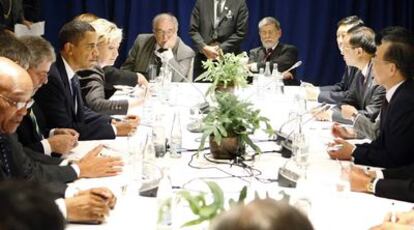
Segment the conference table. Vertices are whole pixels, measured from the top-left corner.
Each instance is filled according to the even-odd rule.
[[[367,229],[382,222],[386,213],[392,211],[406,211],[412,208],[411,203],[381,198],[368,194],[346,191],[338,191],[338,186],[344,183],[341,173],[341,168],[350,164],[330,159],[326,151],[326,146],[333,138],[330,132],[331,123],[316,121],[310,118],[303,125],[309,153],[305,179],[300,181],[296,189],[280,187],[277,182],[279,168],[293,161],[283,157],[276,151],[280,146],[259,131],[250,137],[261,147],[263,153],[255,157],[254,161],[246,161],[247,169],[224,161],[220,164],[211,162],[209,150],[201,151],[197,158],[194,150],[198,148],[201,134],[189,132],[186,127],[197,115],[190,112],[192,107],[196,104],[210,99],[202,95],[210,84],[169,83],[158,96],[164,102],[157,105],[163,112],[163,122],[168,138],[171,127],[174,111],[180,111],[183,141],[182,158],[171,158],[168,153],[163,158],[155,158],[144,153],[144,161],[156,168],[163,169],[168,168],[174,193],[184,189],[193,193],[210,191],[203,181],[215,181],[224,191],[225,199],[237,198],[243,186],[248,186],[247,202],[253,200],[256,192],[260,198],[270,197],[279,200],[288,195],[290,203],[306,212],[315,229],[321,230],[342,229]],[[96,225],[69,224],[67,228],[71,230],[94,229],[157,229],[157,198],[140,196],[137,182],[131,185],[130,170],[125,170],[122,174],[114,177],[87,179],[79,179],[71,185],[83,189],[101,186],[109,187],[116,195],[118,199],[116,207],[112,210],[104,223]],[[256,85],[241,89],[236,89],[235,94],[241,99],[252,102],[255,107],[261,109],[261,115],[269,118],[274,129],[278,130],[282,125],[284,134],[293,131],[292,124],[286,124],[295,108],[301,105],[305,111],[317,106],[316,102],[301,103],[297,100],[303,91],[301,87],[286,86],[283,95],[268,89],[259,89]],[[99,143],[105,145],[104,154],[117,155],[128,161],[128,151],[136,147],[141,154],[147,139],[153,131],[149,122],[153,115],[148,115],[145,105],[129,111],[142,117],[142,123],[131,137],[118,137],[114,140],[81,141],[69,157],[76,160]],[[183,223],[195,219],[185,201],[175,199],[172,212],[173,229],[178,229]],[[119,91],[112,99],[118,99],[129,95],[123,91]],[[184,229],[207,229],[208,224],[190,227]],[[153,99],[143,103],[154,103]],[[312,116],[309,112],[306,116]]]

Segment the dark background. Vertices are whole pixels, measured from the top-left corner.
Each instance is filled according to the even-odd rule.
[[[283,33],[281,41],[298,46],[300,58],[304,63],[298,70],[298,78],[320,85],[332,84],[340,80],[344,69],[344,63],[336,45],[336,24],[341,18],[351,15],[357,15],[363,19],[367,25],[377,31],[387,26],[396,25],[403,26],[413,31],[414,25],[414,0],[246,0],[249,10],[249,32],[243,44],[243,49],[247,51],[260,45],[260,41],[257,28],[257,24],[262,17],[269,16],[274,16],[281,22]],[[178,35],[188,44],[192,45],[188,32],[190,15],[196,0],[49,0],[43,0],[42,13],[46,21],[46,38],[56,45],[57,35],[61,26],[78,14],[85,12],[90,12],[114,22],[124,30],[124,40],[121,46],[117,66],[124,60],[137,35],[141,33],[152,33],[152,18],[157,14],[163,12],[169,12],[175,15],[180,23]]]

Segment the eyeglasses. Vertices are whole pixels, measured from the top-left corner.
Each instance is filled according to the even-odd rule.
[[[161,36],[165,35],[170,36],[174,34],[175,32],[175,30],[171,29],[165,31],[160,29],[155,29],[154,32],[156,35]]]
[[[25,102],[17,102],[1,94],[0,93],[0,97],[4,99],[6,101],[11,105],[16,107],[17,109],[18,110],[19,110],[25,107],[27,109],[31,107],[33,105],[34,101],[32,98],[29,100]]]

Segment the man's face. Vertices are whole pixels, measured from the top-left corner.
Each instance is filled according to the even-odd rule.
[[[78,41],[77,44],[71,44],[71,48],[72,58],[74,62],[75,71],[79,69],[88,68],[90,68],[97,64],[98,53],[97,46],[97,36],[96,32],[88,31],[84,34],[83,38]]]
[[[165,19],[161,19],[155,24],[155,28],[153,30],[157,44],[161,47],[164,47],[165,43],[169,40],[177,36],[177,27],[176,29],[174,23],[169,20]]]
[[[337,44],[339,49],[342,55],[343,50],[342,45],[343,45],[343,41],[347,33],[347,31],[354,25],[342,25],[338,27],[336,35]]]
[[[50,69],[52,62],[47,60],[43,60],[37,67],[29,67],[29,69],[27,70],[33,82],[33,84],[34,92],[35,92],[43,85],[47,83],[48,79],[48,73]]]
[[[98,64],[102,67],[106,66],[110,66],[114,65],[115,61],[119,54],[118,51],[120,44],[121,43],[117,41],[109,42],[103,42],[105,41],[98,43],[98,52],[99,50]]]
[[[282,34],[282,32],[279,28],[279,30],[272,24],[267,24],[269,25],[265,25],[260,28],[259,33],[263,47],[264,47],[267,49],[272,48],[279,40]]]
[[[376,54],[374,58],[373,59],[373,66],[374,76],[377,83],[381,85],[386,86],[388,81],[393,74],[391,69],[392,63],[389,62],[384,60],[384,55],[386,51],[387,51],[390,44],[386,42],[384,43],[383,43],[379,46],[377,46]]]
[[[343,51],[342,49],[342,54],[347,65],[350,66],[356,66],[357,60],[357,49],[352,47],[349,42],[350,38],[350,35],[347,34],[344,38],[342,45]]]
[[[2,133],[9,134],[14,133],[25,115],[27,114],[27,110],[26,106],[30,103],[33,90],[32,83],[26,71],[25,73],[26,75],[23,80],[16,80],[19,81],[15,83],[13,89],[10,91],[4,91],[0,93],[0,132]],[[17,104],[25,105],[20,108],[19,109]]]

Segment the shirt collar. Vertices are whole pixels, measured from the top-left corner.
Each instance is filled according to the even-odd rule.
[[[367,77],[369,70],[370,63],[366,63],[368,64],[361,70],[361,72],[365,79]]]
[[[72,81],[70,80],[74,77],[75,73],[68,63],[67,62],[63,56],[62,58],[65,68],[65,70],[67,74],[69,82],[70,81]]]
[[[390,102],[395,92],[401,84],[405,82],[405,80],[404,80],[400,82],[395,85],[388,90],[386,92],[386,98],[388,102]]]

